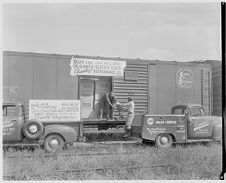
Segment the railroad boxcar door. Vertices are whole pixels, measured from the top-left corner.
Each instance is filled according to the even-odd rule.
[[[96,118],[100,116],[98,116],[99,104],[100,100],[102,96],[111,91],[111,77],[105,76],[80,76],[80,95],[82,110],[82,118],[86,119],[87,118]]]

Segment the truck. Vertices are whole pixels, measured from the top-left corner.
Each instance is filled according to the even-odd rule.
[[[60,151],[69,144],[69,145],[77,141],[83,141],[83,128],[82,121],[75,121],[77,122],[71,121],[61,122],[57,121],[45,122],[37,120],[28,120],[26,114],[24,105],[20,103],[16,102],[3,102],[3,147],[12,146],[28,146],[39,145],[44,147],[47,152],[58,152]]]
[[[167,115],[156,115],[146,114],[141,117],[141,131],[134,127],[132,130],[132,134],[141,136],[144,142],[150,141],[154,141],[157,147],[171,147],[174,143],[178,143],[210,141],[218,141],[218,142],[222,140],[222,118],[218,116],[210,116],[206,114],[202,106],[198,104],[179,104],[181,105],[176,105],[171,108],[171,114]]]
[[[222,119],[218,116],[208,116],[201,105],[197,104],[184,104],[172,107],[171,111],[171,115],[159,115],[143,114],[141,117],[141,125],[139,129],[134,126],[132,128],[132,135],[135,136],[140,135],[144,142],[147,141],[155,141],[157,147],[171,147],[175,143],[211,141],[222,141]],[[56,121],[50,121],[28,120],[25,110],[25,106],[23,104],[16,102],[3,102],[3,147],[12,146],[25,146],[40,145],[48,152],[59,152],[68,145],[71,145],[75,142],[84,141],[85,139],[83,131],[83,121],[68,121],[64,122]],[[123,125],[125,121],[112,121],[108,121],[108,125],[114,125],[118,122],[118,125]],[[92,121],[90,124],[99,124],[99,122]],[[106,125],[105,119],[102,123]]]

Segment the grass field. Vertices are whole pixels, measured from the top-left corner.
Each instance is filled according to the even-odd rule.
[[[195,144],[177,145],[172,148],[166,149],[155,148],[152,144],[147,145],[140,143],[136,144],[89,144],[70,147],[66,150],[55,156],[48,155],[42,149],[37,149],[31,152],[27,150],[9,151],[4,152],[3,159],[3,172],[4,180],[137,180],[176,179],[184,180],[193,179],[219,179],[219,175],[221,171],[222,162],[221,157],[221,145],[212,143],[206,144]]]

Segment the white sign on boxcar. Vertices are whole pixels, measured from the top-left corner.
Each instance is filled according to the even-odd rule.
[[[176,74],[176,77],[177,85],[182,88],[191,88],[193,84],[193,74],[191,70],[189,69],[184,69],[182,68],[178,70]]]
[[[62,122],[63,121],[80,121],[80,100],[29,100],[29,120],[34,119],[41,121],[58,121]]]
[[[124,69],[126,66],[126,61],[122,61],[106,60],[89,59],[77,58],[72,57],[70,62],[71,70],[70,75],[74,76],[79,75],[85,75],[104,76],[123,76],[124,74]]]

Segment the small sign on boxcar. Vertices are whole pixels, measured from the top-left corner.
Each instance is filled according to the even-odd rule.
[[[178,70],[176,74],[176,77],[177,85],[182,88],[191,88],[193,84],[193,74],[191,70],[189,69],[184,69],[182,68]]]
[[[66,121],[80,121],[80,100],[29,100],[29,120],[34,119],[41,121],[57,121],[61,122]]]

